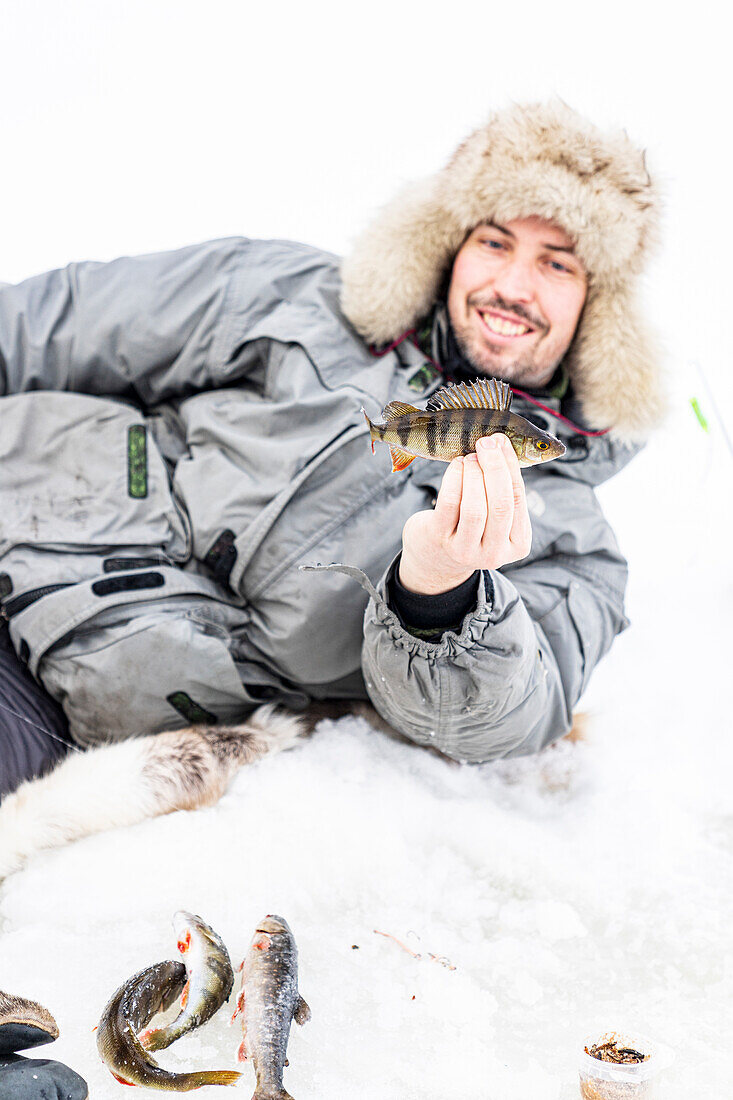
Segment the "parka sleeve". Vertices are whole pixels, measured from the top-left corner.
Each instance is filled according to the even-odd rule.
[[[419,744],[432,746],[454,759],[472,763],[534,752],[565,734],[572,726],[572,712],[596,664],[609,649],[615,636],[628,625],[623,608],[627,566],[599,509],[591,524],[595,548],[579,554],[578,541],[571,534],[559,538],[547,555],[498,571],[485,571],[474,611],[465,617],[459,632],[446,632],[437,643],[426,642],[406,632],[386,601],[387,585],[395,561],[370,599],[365,616],[362,667],[367,692],[375,708],[392,727]]]
[[[30,278],[19,284],[0,286],[0,396],[34,390],[62,390],[134,400],[145,407],[231,380],[224,372],[237,335],[246,340],[247,326],[269,308],[268,289],[274,302],[277,293],[267,263],[261,266],[257,277],[247,276],[247,266],[258,268],[257,243],[243,238],[231,238],[164,252],[103,262],[80,262]],[[247,364],[238,364],[240,376]]]

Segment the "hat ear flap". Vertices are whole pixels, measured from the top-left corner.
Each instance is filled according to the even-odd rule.
[[[660,377],[659,351],[635,304],[632,289],[625,281],[590,289],[575,338],[566,361],[576,395],[582,404],[585,421],[594,429],[601,430],[612,425],[612,439],[630,443],[643,440],[666,412],[666,403]]]
[[[414,326],[416,319],[427,315],[435,302],[446,269],[452,261],[466,234],[439,200],[435,183],[432,179],[419,184],[411,184],[383,209],[375,224],[358,238],[349,257],[341,265],[342,284],[341,309],[367,343],[382,345]]]

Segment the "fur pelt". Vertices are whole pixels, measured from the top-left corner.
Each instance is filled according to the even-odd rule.
[[[636,281],[658,232],[659,194],[648,172],[644,152],[636,149],[625,133],[603,134],[559,100],[546,104],[518,105],[494,115],[461,144],[447,165],[432,178],[405,188],[358,238],[351,254],[342,262],[342,310],[369,343],[383,345],[397,338],[429,313],[460,246],[474,227],[491,219],[501,224],[518,218],[539,216],[565,229],[589,275],[589,292],[574,341],[566,360],[586,420],[593,429],[610,429],[614,438],[630,441],[642,440],[661,419],[665,404],[657,354],[636,300]]]
[[[46,776],[26,782],[0,803],[0,880],[20,868],[36,853],[97,832],[128,825],[177,810],[191,810],[212,804],[222,796],[236,769],[261,757],[292,746],[306,727],[299,718],[268,705],[255,710],[246,723],[233,727],[197,726],[131,739],[70,754]]]
[[[38,1003],[23,997],[7,994],[0,990],[0,1027],[12,1024],[28,1025],[46,1032],[48,1036],[48,1042],[58,1038],[59,1034],[58,1026],[54,1018],[46,1008]],[[29,1045],[38,1045],[37,1040]]]

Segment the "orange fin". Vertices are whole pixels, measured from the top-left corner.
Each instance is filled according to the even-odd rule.
[[[408,467],[414,460],[416,456],[405,451],[395,446],[390,446],[390,451],[392,459],[392,472],[401,471]]]
[[[112,1075],[120,1084],[132,1087],[135,1087],[134,1083],[126,1080],[121,1077],[112,1071],[110,1071]]]

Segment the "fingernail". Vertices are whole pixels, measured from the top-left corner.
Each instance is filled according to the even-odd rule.
[[[493,435],[489,437],[483,437],[479,440],[477,445],[483,450],[488,449],[497,445],[497,437]]]

